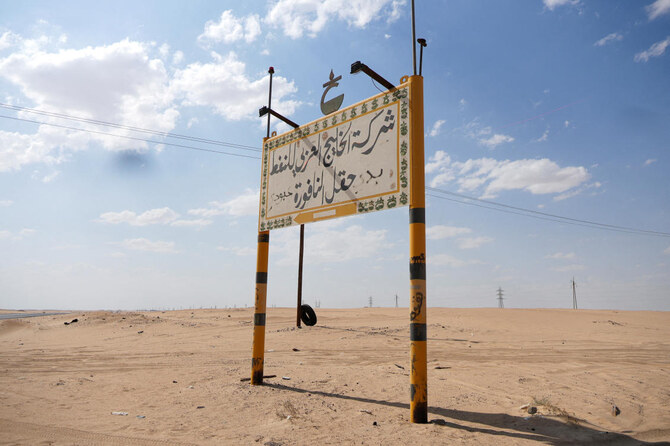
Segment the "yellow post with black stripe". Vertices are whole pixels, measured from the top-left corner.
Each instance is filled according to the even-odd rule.
[[[411,362],[410,385],[410,419],[412,423],[427,423],[427,356],[426,305],[426,256],[425,219],[424,139],[423,96],[423,77],[418,74],[409,77],[410,85],[410,197],[409,205],[410,241],[410,358]]]
[[[270,231],[263,231],[258,233],[257,261],[255,293],[254,327],[253,336],[252,359],[251,385],[263,385],[264,357],[265,331],[266,311],[267,281],[269,242]]]

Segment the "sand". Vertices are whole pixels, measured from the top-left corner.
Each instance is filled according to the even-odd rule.
[[[367,308],[343,310],[317,309],[318,325],[295,329],[295,309],[268,309],[265,374],[278,375],[259,387],[240,380],[250,376],[253,309],[175,311],[171,312],[91,312],[0,321],[0,444],[114,444],[123,445],[207,444],[314,445],[319,444],[424,445],[447,444],[567,444],[584,443],[621,444],[662,443],[670,440],[670,313],[574,310],[463,309],[429,308],[428,315],[429,424],[409,424],[408,309]],[[528,404],[538,409],[534,416],[521,406]],[[612,412],[614,404],[621,410],[616,417]],[[64,326],[76,316],[80,322]]]

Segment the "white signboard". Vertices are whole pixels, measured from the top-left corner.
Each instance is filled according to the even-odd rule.
[[[409,200],[409,86],[406,82],[392,92],[383,93],[300,127],[292,131],[266,140],[263,149],[259,222],[259,230],[264,231],[348,215],[381,210],[407,205]]]

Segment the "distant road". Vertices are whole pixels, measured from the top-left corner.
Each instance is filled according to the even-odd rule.
[[[32,317],[36,317],[56,315],[62,315],[68,313],[8,313],[4,314],[0,314],[0,320],[11,319],[27,318]]]

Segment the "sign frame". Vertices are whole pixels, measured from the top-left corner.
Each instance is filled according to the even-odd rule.
[[[264,141],[263,148],[258,227],[260,232],[350,215],[360,214],[409,205],[410,163],[411,142],[409,131],[411,117],[409,104],[411,95],[410,82],[406,80],[393,90],[383,92],[280,135],[272,136]],[[284,149],[290,151],[291,145],[306,144],[310,145],[310,139],[319,138],[331,131],[338,132],[338,128],[354,121],[368,118],[374,114],[379,115],[387,107],[389,113],[395,108],[394,122],[395,144],[393,151],[396,158],[395,169],[395,189],[377,190],[373,193],[358,197],[350,195],[349,199],[336,200],[336,202],[270,215],[272,198],[280,196],[273,189],[272,174],[277,172],[277,165],[272,166],[272,154]],[[319,145],[317,159],[314,167],[321,166],[321,140],[310,148],[315,151]],[[383,146],[384,155],[391,152],[391,148]],[[282,200],[289,196],[289,192],[282,192]],[[297,176],[294,168],[293,177]],[[287,167],[280,163],[282,169]]]

